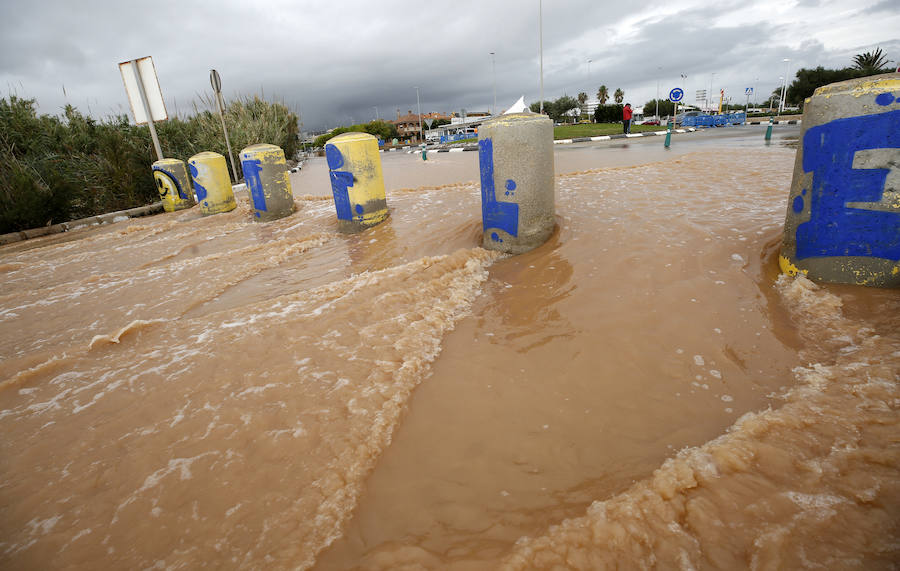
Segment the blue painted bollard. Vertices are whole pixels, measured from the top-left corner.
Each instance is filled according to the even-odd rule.
[[[791,275],[801,272],[816,281],[900,288],[900,74],[893,73],[841,82],[819,88],[805,103],[801,143],[797,156],[788,204],[780,262],[783,271]]]
[[[244,148],[240,154],[241,164],[250,199],[254,220],[265,222],[278,219],[292,214],[294,207],[292,191],[284,153],[280,147],[269,144],[256,144]]]
[[[188,162],[195,190],[202,214],[209,215],[231,211],[237,207],[231,184],[226,161],[223,155],[209,151],[205,151],[191,157]]]
[[[553,144],[553,125],[548,116],[527,112],[502,115],[483,124],[479,130],[479,151],[483,228],[482,244],[484,248],[515,254],[524,253],[541,245],[549,238],[555,228],[555,194]]]
[[[345,232],[357,232],[378,224],[388,217],[388,213],[383,176],[377,140],[374,136],[366,133],[351,132],[334,137],[327,142],[325,150],[337,216],[339,229]]]

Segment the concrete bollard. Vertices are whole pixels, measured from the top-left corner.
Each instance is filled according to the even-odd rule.
[[[783,272],[793,275],[801,271],[815,281],[900,288],[900,74],[892,73],[840,82],[819,88],[805,102],[801,143],[797,155],[787,210],[780,262]]]
[[[195,204],[190,181],[184,161],[176,159],[161,159],[152,164],[153,175],[165,211],[170,212],[190,208]]]
[[[205,215],[227,212],[236,208],[236,203],[229,176],[227,164],[224,155],[212,152],[206,151],[195,155],[189,159],[188,163],[198,201],[201,208],[201,212]]]
[[[554,167],[553,148],[553,125],[549,117],[528,112],[500,116],[484,123],[479,130],[479,151],[483,228],[482,247],[514,254],[526,252],[543,244],[553,232],[555,225]]]
[[[240,154],[241,165],[254,211],[254,219],[260,221],[269,221],[278,219],[292,214],[294,206],[292,191],[283,150],[277,146],[269,144],[256,144],[243,149]]]
[[[388,215],[381,161],[376,137],[366,133],[351,132],[334,137],[327,142],[325,149],[339,227],[343,232],[356,232],[375,225],[383,221]]]

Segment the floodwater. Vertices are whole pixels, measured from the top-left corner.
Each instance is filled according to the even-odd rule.
[[[251,222],[245,194],[235,212],[203,218],[192,209],[0,247],[0,566],[6,569],[187,568],[315,569],[894,568],[900,557],[900,459],[897,386],[900,367],[900,292],[822,285],[777,276],[777,254],[795,152],[783,144],[763,146],[761,129],[678,136],[667,154],[659,137],[556,148],[557,231],[543,247],[509,258],[482,250],[476,152],[383,155],[391,218],[357,236],[338,233],[322,160],[313,160],[292,177],[298,212],[267,225]]]

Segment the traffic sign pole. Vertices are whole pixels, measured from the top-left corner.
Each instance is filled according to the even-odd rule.
[[[150,107],[137,60],[132,60],[131,63],[137,80],[137,84],[147,119],[147,123],[149,128],[155,151],[159,161],[163,160],[163,155],[151,112]]]
[[[684,93],[681,88],[675,87],[669,93],[669,99],[675,103],[675,113],[671,121],[667,127],[667,133],[665,141],[665,149],[670,147],[672,131],[673,131],[676,124],[678,108],[678,103],[682,100]]]
[[[216,104],[223,130],[227,149],[231,163],[231,168],[234,181],[232,182],[237,183],[239,179],[236,170],[233,154],[231,147],[226,125],[224,118],[224,101],[221,94],[221,79],[216,69],[210,70],[210,80],[214,93]]]

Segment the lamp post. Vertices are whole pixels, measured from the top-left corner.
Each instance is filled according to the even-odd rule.
[[[542,38],[542,0],[539,0],[539,32],[540,76],[540,104],[539,109],[541,114],[543,114],[544,91],[543,90],[543,61]]]
[[[710,78],[709,89],[707,93],[706,104],[707,110],[706,108],[707,113],[711,111],[712,103],[712,93],[714,77],[716,74],[716,72],[712,72]]]
[[[492,57],[492,64],[493,86],[494,104],[492,110],[491,116],[496,114],[497,103],[496,88],[496,81],[495,58],[495,52],[491,51],[490,54]]]
[[[658,104],[660,95],[659,90],[660,92],[660,84],[661,66],[658,66],[657,80],[656,101],[656,110],[655,114],[657,122],[660,118],[659,115],[659,106]]]
[[[374,110],[375,110],[376,120],[377,121],[379,120],[379,116],[377,106],[373,106]]]
[[[419,123],[419,136],[421,141],[423,131],[422,128],[422,119],[420,103],[419,91],[419,87],[413,87],[416,89],[417,97],[417,107]]]
[[[785,74],[783,78],[782,92],[781,97],[779,109],[779,114],[783,113],[785,105],[786,87],[786,82],[788,75],[789,63],[790,61],[787,57],[782,60],[785,64]]]

